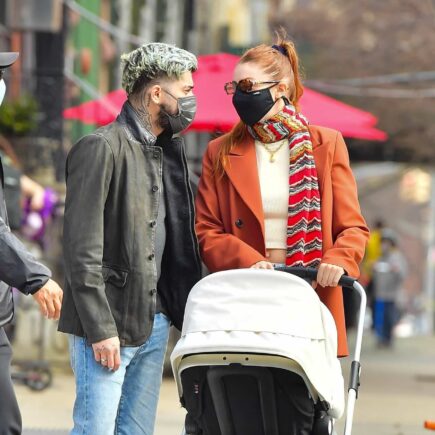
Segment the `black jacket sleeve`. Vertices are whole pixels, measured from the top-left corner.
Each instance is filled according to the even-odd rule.
[[[81,139],[72,149],[67,160],[66,179],[67,189],[65,205],[64,228],[64,245],[65,267],[67,284],[71,289],[76,308],[85,333],[89,341],[93,343],[118,335],[117,328],[106,296],[102,268],[104,237],[104,211],[114,166],[114,156],[111,148],[102,136],[95,134],[90,134]]]
[[[16,288],[25,294],[33,294],[43,287],[51,277],[51,273],[49,269],[35,260],[35,258],[30,254],[26,248],[15,235],[13,235],[4,220],[0,216],[0,280],[12,287]]]

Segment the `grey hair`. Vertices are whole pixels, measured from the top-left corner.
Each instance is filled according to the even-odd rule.
[[[184,73],[188,71],[196,71],[198,66],[197,59],[195,55],[185,50],[169,44],[161,43],[149,43],[121,56],[122,76],[122,86],[126,91],[129,96],[132,93],[138,80],[144,78],[148,81],[166,76],[170,78],[178,78]]]

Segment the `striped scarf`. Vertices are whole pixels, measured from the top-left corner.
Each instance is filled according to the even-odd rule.
[[[320,263],[322,255],[322,238],[320,204],[320,199],[317,174],[312,148],[312,144],[308,128],[308,121],[302,114],[297,112],[293,105],[287,104],[282,111],[267,120],[248,127],[249,131],[254,138],[264,143],[273,143],[288,137],[290,151],[289,174],[289,199],[287,229],[287,245],[286,266],[292,266],[317,267]]]

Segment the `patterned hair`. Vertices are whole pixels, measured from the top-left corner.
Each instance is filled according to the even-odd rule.
[[[189,52],[173,45],[162,43],[149,43],[121,56],[122,76],[122,86],[126,91],[128,95],[134,93],[139,82],[147,82],[164,77],[178,78],[184,73],[188,71],[196,71],[198,65],[196,56]]]

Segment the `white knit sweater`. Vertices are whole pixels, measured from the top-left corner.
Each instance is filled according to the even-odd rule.
[[[275,161],[270,163],[270,155],[261,142],[255,141],[259,178],[265,222],[265,240],[267,249],[287,249],[287,232],[289,189],[289,163],[290,153],[288,145],[288,139],[271,144],[266,145],[273,150],[283,145],[274,156]]]

